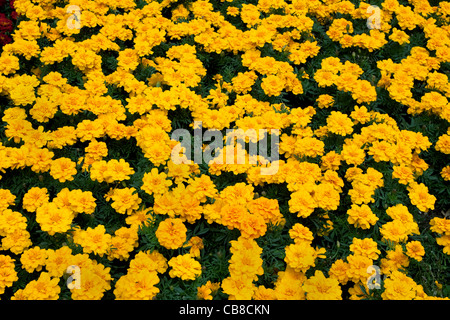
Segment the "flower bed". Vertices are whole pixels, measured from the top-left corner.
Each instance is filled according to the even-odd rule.
[[[270,0],[248,1],[116,1],[108,0],[40,1],[16,0],[13,5],[19,16],[10,44],[4,44],[0,58],[0,175],[0,299],[421,299],[449,297],[450,213],[450,140],[449,27],[450,3],[426,0],[361,2],[357,1],[280,1]],[[0,31],[10,31],[10,21],[0,15]]]

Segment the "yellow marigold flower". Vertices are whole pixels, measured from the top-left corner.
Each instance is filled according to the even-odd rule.
[[[4,209],[0,214],[0,236],[5,236],[16,231],[21,230],[26,230],[27,226],[27,221],[26,217],[21,214],[20,212],[14,211],[10,209]]]
[[[45,265],[46,270],[49,272],[50,276],[55,277],[60,277],[66,272],[68,265],[72,265],[71,260],[73,258],[72,254],[72,250],[67,246],[63,246],[56,250],[51,249],[47,249],[47,259]]]
[[[399,180],[398,182],[402,184],[407,185],[410,183],[414,181],[414,177],[413,172],[409,166],[403,165],[395,165],[394,164],[393,169],[392,177]]]
[[[252,278],[256,282],[258,278],[258,275],[263,275],[264,271],[262,267],[263,261],[260,256],[257,252],[235,251],[229,261],[230,265],[229,270],[231,277],[236,279],[246,277]]]
[[[134,248],[138,246],[138,228],[133,227],[127,228],[129,227],[121,227],[115,231],[114,235],[111,239],[111,249],[108,255],[108,259],[112,260],[116,258],[120,260],[128,260],[130,252],[133,252]]]
[[[363,256],[354,254],[347,256],[348,267],[347,272],[348,279],[356,283],[360,281],[364,283],[368,277],[367,268],[373,264],[373,262],[370,258]]]
[[[328,108],[334,105],[334,100],[333,96],[326,94],[321,94],[316,100],[317,103],[319,108]]]
[[[314,267],[316,258],[321,256],[318,254],[323,254],[325,249],[315,250],[310,244],[303,242],[292,244],[285,248],[286,253],[285,260],[287,264],[297,272],[306,272],[310,267]]]
[[[390,207],[386,210],[386,212],[392,219],[401,221],[407,229],[408,230],[408,234],[420,234],[418,226],[414,219],[413,215],[409,212],[407,207],[402,204],[397,204],[396,206]]]
[[[125,220],[126,223],[132,226],[148,226],[154,223],[154,217],[151,212],[151,208],[142,208],[140,209],[135,211],[128,215]]]
[[[140,272],[132,272],[125,275],[119,278],[115,285],[114,294],[117,300],[149,300],[153,299],[160,290],[156,286],[160,281],[158,277],[156,272],[148,272],[142,271]]]
[[[267,230],[267,226],[265,222],[263,217],[259,215],[249,214],[244,214],[241,218],[238,228],[241,232],[241,236],[248,238],[254,238],[252,239],[258,238],[264,235]]]
[[[322,271],[316,270],[314,276],[308,279],[304,282],[302,287],[306,294],[306,300],[342,300],[342,291],[337,280],[333,278],[326,278]]]
[[[337,75],[332,72],[322,69],[320,69],[315,72],[314,76],[314,80],[317,82],[319,87],[324,87],[331,86],[336,83]]]
[[[85,230],[77,230],[74,234],[73,241],[83,247],[83,253],[93,253],[99,255],[101,258],[104,254],[108,253],[111,248],[111,235],[107,233],[105,228],[103,225],[99,225],[94,228],[89,227]]]
[[[248,93],[255,82],[257,78],[256,72],[252,71],[248,71],[250,72],[239,72],[237,76],[232,79],[233,88],[233,92],[234,91],[239,94],[243,94]]]
[[[51,148],[60,149],[68,145],[73,145],[77,141],[76,130],[74,127],[70,126],[63,126],[50,133],[49,134],[49,140],[46,146],[50,149]]]
[[[399,220],[393,220],[382,225],[380,229],[380,233],[382,234],[384,240],[388,240],[394,242],[394,243],[406,241],[408,236],[408,230],[403,223]]]
[[[417,285],[414,280],[410,278],[403,273],[399,271],[394,271],[384,282],[384,287],[385,289],[381,296],[385,300],[411,300],[415,298],[417,293]]]
[[[373,196],[375,192],[375,188],[363,182],[359,181],[354,181],[352,184],[352,189],[350,189],[348,193],[350,196],[353,203],[358,204],[367,204],[375,201],[373,197]]]
[[[403,31],[396,28],[394,28],[392,29],[392,33],[389,37],[389,39],[398,43],[401,45],[405,44],[406,43],[410,43],[408,34],[407,34]]]
[[[6,234],[6,236],[2,239],[1,244],[3,250],[9,250],[15,254],[21,254],[24,250],[32,245],[30,238],[30,234],[27,230],[23,229],[17,229],[12,232]]]
[[[345,262],[341,259],[337,259],[331,266],[328,273],[329,273],[330,278],[334,278],[338,280],[339,282],[340,283],[344,285],[348,282],[349,278],[347,273],[348,267],[349,269],[349,264]]]
[[[295,243],[304,242],[311,244],[314,239],[313,233],[311,232],[309,228],[299,223],[295,223],[289,231],[289,236],[293,239]]]
[[[390,155],[393,151],[392,152],[393,145],[386,141],[374,141],[372,145],[369,148],[368,154],[373,156],[373,158],[376,162],[385,161],[390,161]]]
[[[358,228],[368,229],[378,221],[378,217],[374,214],[368,205],[364,204],[360,206],[356,205],[357,204],[352,204],[351,208],[347,211],[348,217],[347,221],[351,224]]]
[[[279,224],[283,225],[285,222],[285,220],[279,209],[279,204],[277,199],[270,199],[263,197],[258,197],[260,198],[254,199],[247,203],[247,207],[250,213],[261,216],[267,224],[277,225]]]
[[[379,255],[381,251],[377,249],[377,244],[373,239],[369,238],[362,239],[354,238],[353,239],[352,243],[350,246],[350,251],[357,255],[365,256],[373,260],[377,260]]]
[[[0,63],[1,67],[0,70],[0,74],[7,75],[19,70],[20,66],[19,65],[19,60],[16,56],[9,53],[4,52],[0,57]]]
[[[130,262],[130,266],[128,269],[128,273],[137,273],[141,271],[150,272],[156,271],[158,273],[165,273],[168,267],[167,263],[167,259],[160,253],[156,249],[150,253],[142,251],[138,252],[135,256]]]
[[[332,111],[330,115],[330,116],[327,117],[327,127],[330,132],[340,135],[345,136],[351,134],[353,131],[353,123],[350,118],[346,115],[338,111]]]
[[[154,204],[153,211],[155,214],[166,214],[171,218],[175,217],[176,213],[178,209],[179,200],[173,191],[169,191],[161,195],[157,195],[155,198]]]
[[[99,275],[95,267],[91,266],[90,266],[80,268],[80,284],[79,288],[71,289],[71,298],[74,300],[99,300],[103,297],[106,290],[110,289],[109,280],[103,279],[101,275]]]
[[[388,250],[385,259],[381,259],[381,271],[385,274],[389,274],[399,269],[406,269],[409,265],[409,261],[408,256],[404,254],[402,245],[396,244],[393,250]]]
[[[104,173],[103,171],[104,178],[105,176],[108,181],[121,181],[130,179],[130,175],[134,174],[134,169],[123,159],[115,160],[117,159],[113,159],[107,162],[107,169]]]
[[[252,297],[255,290],[256,289],[251,277],[242,277],[238,278],[228,277],[223,279],[221,285],[223,292],[229,295],[229,300],[250,300]]]
[[[434,195],[429,194],[428,188],[423,183],[417,184],[419,183],[414,183],[409,185],[408,190],[408,195],[410,199],[412,204],[417,207],[421,211],[426,212],[430,209],[433,210],[436,199]]]
[[[71,181],[75,178],[73,176],[77,174],[76,163],[69,159],[69,158],[62,157],[52,161],[50,169],[50,173],[54,179],[58,180],[62,183],[67,181]]]
[[[45,249],[41,249],[40,247],[36,246],[35,247],[25,250],[22,254],[20,260],[23,269],[25,269],[28,273],[32,273],[35,271],[41,271],[43,266],[45,266],[47,258],[47,250]]]
[[[7,255],[0,255],[0,294],[3,294],[6,287],[10,287],[12,286],[14,282],[18,280],[17,272],[15,270],[15,265],[14,262],[16,261],[9,256]]]
[[[74,217],[73,212],[66,208],[58,208],[55,203],[47,203],[36,209],[36,220],[39,224],[42,230],[47,232],[49,235],[53,235],[56,233],[63,233],[69,230],[71,226],[72,220]]]
[[[61,289],[58,284],[60,279],[58,278],[51,278],[50,274],[46,272],[42,272],[37,280],[33,280],[27,284],[23,290],[22,289],[18,290],[12,298],[15,300],[16,295],[20,295],[23,299],[30,300],[58,300]]]
[[[187,229],[181,220],[177,218],[167,218],[159,224],[155,234],[158,239],[159,243],[164,247],[168,249],[175,249],[179,248],[183,245],[186,240],[186,235]]]
[[[450,135],[448,134],[445,134],[441,135],[435,145],[435,149],[445,154],[450,154]]]
[[[413,258],[418,261],[421,261],[425,253],[425,250],[421,243],[418,241],[411,241],[406,244],[407,253],[406,251],[406,253],[409,257]]]
[[[325,210],[337,210],[340,202],[340,196],[338,191],[334,188],[333,184],[327,182],[323,182],[315,186],[314,191],[313,199],[314,199],[317,206]]]
[[[247,211],[246,207],[241,204],[224,204],[221,208],[221,224],[228,227],[230,230],[235,228],[239,228],[241,224],[242,219],[248,214],[248,209]]]
[[[431,231],[441,234],[443,234],[450,235],[450,220],[446,218],[444,218],[434,217],[434,218],[430,220],[430,222],[431,228],[430,226]]]
[[[450,235],[444,235],[435,239],[438,245],[444,246],[443,252],[447,254],[448,255],[450,255]]]
[[[81,213],[90,214],[94,213],[96,206],[96,200],[93,196],[92,191],[84,191],[77,189],[70,191],[70,208],[73,212],[77,213]]]
[[[113,201],[111,207],[121,214],[130,214],[134,211],[139,209],[139,206],[142,201],[137,192],[136,188],[124,188],[120,189],[113,189],[112,193],[108,197]]]
[[[211,198],[215,198],[217,194],[217,190],[213,182],[209,176],[204,174],[199,177],[197,177],[188,181],[189,184],[186,189],[191,192],[196,198],[202,202],[206,201],[207,197]]]
[[[31,169],[32,171],[37,173],[46,172],[50,170],[53,156],[54,156],[54,153],[50,151],[46,148],[39,148],[31,147],[29,151],[29,159],[30,163],[32,163]]]
[[[163,172],[159,173],[157,168],[153,168],[149,173],[145,173],[142,179],[143,183],[142,190],[149,194],[161,194],[165,193],[172,184],[172,180],[167,180],[167,174]]]
[[[316,138],[312,137],[305,137],[303,138],[299,136],[297,139],[295,146],[295,154],[297,154],[301,156],[314,157],[322,155],[324,153],[324,149],[325,145],[324,142]]]
[[[445,167],[441,170],[441,174],[442,178],[446,181],[450,181],[450,165],[449,165]]]
[[[201,264],[197,261],[189,254],[179,255],[170,259],[168,262],[169,267],[173,268],[169,272],[170,277],[175,278],[173,277],[178,277],[182,280],[194,280],[201,275],[202,269]]]
[[[334,171],[338,170],[341,163],[341,158],[340,154],[339,154],[334,151],[330,151],[321,157],[321,169],[324,171],[328,170],[332,170]]]
[[[82,142],[86,141],[90,141],[104,136],[104,128],[101,122],[98,120],[90,121],[92,120],[84,120],[78,124],[76,130],[77,136]]]
[[[95,160],[100,160],[104,157],[108,155],[108,150],[107,146],[105,142],[98,142],[98,141],[94,139],[89,144],[85,149],[86,155]]]
[[[353,120],[363,124],[367,123],[370,119],[370,114],[369,114],[367,109],[365,106],[359,107],[360,106],[355,106],[354,109],[355,110],[351,112],[350,116]]]
[[[289,211],[293,213],[297,213],[298,217],[307,217],[313,213],[314,209],[318,206],[315,200],[310,193],[303,190],[299,190],[291,193],[291,198],[288,203],[289,205]]]
[[[8,206],[16,204],[15,203],[16,196],[14,194],[13,195],[9,189],[0,189],[0,211],[2,211],[8,208]]]
[[[200,237],[196,236],[194,236],[188,241],[189,242],[182,247],[190,247],[190,249],[189,253],[190,253],[192,257],[197,258],[201,257],[200,256],[200,249],[201,251],[204,247],[203,241]]]
[[[292,267],[287,266],[285,271],[278,272],[278,276],[277,280],[275,284],[275,295],[278,300],[305,300],[305,293],[302,287],[302,285],[306,279],[305,273],[295,271]]]
[[[258,286],[255,290],[252,299],[255,300],[276,300],[276,297],[275,290],[270,288],[265,288],[267,287],[260,285],[262,286]]]
[[[363,163],[365,158],[365,153],[363,149],[354,143],[347,143],[343,145],[343,148],[341,154],[342,159],[348,163],[346,164],[353,165],[359,165]]]
[[[213,297],[211,296],[216,292],[217,292],[220,287],[220,283],[213,283],[209,280],[208,280],[205,285],[204,285],[197,287],[197,298],[199,299],[208,300],[212,300]]]
[[[263,78],[261,85],[261,87],[268,96],[279,96],[284,88],[285,86],[285,81],[281,78],[279,76],[273,75],[268,75],[267,77]]]

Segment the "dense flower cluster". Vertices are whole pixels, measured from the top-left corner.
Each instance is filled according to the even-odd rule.
[[[450,84],[448,80],[450,57],[450,2],[387,0],[381,1],[379,28],[368,28],[371,15],[368,2],[341,0],[243,1],[103,0],[43,1],[17,0],[13,4],[19,15],[17,28],[11,33],[13,42],[4,46],[0,56],[0,293],[1,299],[421,299],[450,297],[448,272],[442,271],[450,260],[450,167],[448,159],[450,152]],[[252,143],[275,139],[268,131],[277,131],[277,156],[250,152]],[[224,146],[213,150],[211,140],[199,141],[196,131],[225,133]],[[171,135],[179,128],[193,133],[191,152]],[[11,32],[12,24],[0,13],[0,45],[4,31]],[[246,134],[232,144],[225,143],[234,136],[226,129],[242,129]],[[198,160],[194,154],[200,150],[214,155],[212,161]],[[378,270],[383,281],[372,287],[370,270]]]

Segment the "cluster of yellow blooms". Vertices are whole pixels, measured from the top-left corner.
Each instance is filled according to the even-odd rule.
[[[62,290],[60,282],[69,266],[79,266],[82,275],[79,288],[70,289],[72,299],[102,299],[108,290],[118,299],[154,299],[160,292],[160,278],[169,276],[180,281],[204,280],[197,288],[198,299],[212,299],[220,289],[232,299],[343,299],[343,285],[354,284],[348,291],[351,300],[375,296],[367,287],[368,267],[379,264],[385,277],[382,299],[431,299],[407,272],[411,259],[421,261],[426,253],[422,242],[410,238],[421,233],[411,207],[425,214],[433,211],[437,200],[420,178],[429,167],[421,154],[430,150],[450,155],[450,128],[433,143],[423,133],[401,129],[393,117],[370,109],[378,97],[377,90],[387,90],[390,98],[403,106],[412,117],[426,112],[450,122],[450,86],[447,75],[439,70],[441,65],[450,62],[450,27],[439,25],[431,13],[449,21],[449,5],[431,6],[427,0],[410,1],[412,6],[403,6],[396,0],[382,2],[381,28],[354,35],[355,22],[369,19],[368,3],[360,2],[358,7],[348,0],[310,1],[259,0],[256,4],[228,5],[225,15],[216,10],[211,0],[198,0],[174,6],[174,0],[146,1],[139,9],[135,1],[95,0],[74,0],[69,3],[81,9],[81,29],[66,26],[69,15],[59,1],[15,0],[16,11],[23,17],[13,36],[14,42],[5,46],[0,56],[0,95],[9,102],[7,107],[1,106],[2,138],[0,145],[0,179],[7,180],[20,170],[40,181],[20,193],[1,187],[0,194],[0,296],[8,289],[12,299],[59,299]],[[280,130],[279,159],[270,164],[260,155],[256,164],[250,164],[247,152],[245,164],[211,163],[205,168],[190,160],[177,164],[170,158],[178,144],[169,134],[180,125],[170,121],[174,113],[183,111],[206,128],[220,130],[230,128]],[[341,47],[377,51],[393,41],[401,46],[411,42],[407,30],[422,29],[427,46],[411,48],[409,56],[396,63],[391,59],[376,61],[381,76],[378,81],[365,80],[363,66],[334,56],[323,58],[314,74],[296,71],[318,56],[321,49],[312,17],[327,26],[326,36]],[[204,238],[194,235],[195,224],[201,221],[239,233],[239,238],[230,241],[229,275],[220,281],[203,278]],[[256,283],[264,273],[263,246],[256,241],[276,228],[288,226],[289,242],[284,244],[284,270],[276,270],[276,280],[270,288]],[[258,100],[252,94],[257,86],[268,100],[286,92],[291,96],[304,95],[303,80],[316,83],[319,89],[348,93],[355,102],[349,114],[343,113],[332,94],[319,94],[315,106],[290,106]],[[362,236],[352,238],[346,257],[329,256],[328,248],[318,247],[314,239],[330,234],[334,227],[333,213],[344,206],[345,222]],[[200,52],[215,57],[237,56],[244,70],[229,77],[214,72],[200,57]],[[376,204],[376,193],[384,188],[387,179],[405,188],[405,202],[382,209]],[[434,217],[429,224],[445,254],[450,255],[450,219]],[[159,247],[147,251],[140,248],[140,231],[153,226]],[[270,185],[287,185],[289,199],[273,199],[255,190]],[[214,178],[225,173],[244,174],[246,181],[221,188]],[[18,280],[18,269],[40,274],[21,289],[10,290]],[[106,220],[97,219],[99,207],[109,207],[111,220],[117,220],[121,227],[112,230]],[[51,249],[36,240],[41,236],[65,239],[60,248]],[[114,155],[119,144],[133,145],[135,154],[125,159]],[[127,263],[126,273],[114,279],[108,263]],[[203,97],[197,90],[208,76],[213,88]],[[417,80],[425,83],[426,92],[418,101],[414,91]],[[116,69],[105,73],[106,56],[116,56]],[[285,61],[263,54],[264,45],[269,44]],[[450,182],[450,164],[442,169],[438,178]],[[319,112],[328,112],[322,127],[313,123]],[[267,175],[260,174],[260,168],[276,164],[277,171]],[[306,226],[310,217],[322,222],[316,231]],[[328,146],[325,139],[342,138],[342,146]],[[248,30],[242,30],[230,22],[239,17]],[[363,233],[368,231],[389,249],[381,251],[381,245]],[[143,70],[155,70],[146,80],[137,74]],[[149,169],[136,167],[141,153]],[[166,43],[165,56],[152,56]],[[163,16],[163,9],[173,5],[170,18]],[[329,270],[315,269],[326,259]],[[22,65],[37,62],[35,67],[26,71]],[[79,177],[88,177],[89,184],[78,183]],[[383,166],[390,167],[389,177],[381,172]],[[224,156],[228,153],[225,147],[215,155]],[[100,197],[97,192],[106,185],[106,192]],[[42,181],[52,182],[44,188]],[[394,20],[399,28],[391,27]]]

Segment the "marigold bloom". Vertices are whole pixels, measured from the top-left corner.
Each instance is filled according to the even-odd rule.
[[[351,134],[353,131],[353,123],[351,119],[346,115],[338,111],[332,111],[330,115],[330,116],[327,117],[327,127],[330,132],[340,135],[345,136]]]
[[[68,158],[63,157],[52,161],[50,170],[50,174],[51,174],[53,178],[58,180],[62,183],[67,181],[71,181],[74,179],[74,175],[77,174],[76,163],[71,160]]]
[[[93,228],[88,227],[86,230],[79,230],[75,231],[73,239],[75,243],[80,244],[83,248],[83,252],[88,253],[93,253],[98,255],[102,257],[105,254],[110,250],[111,246],[111,235],[107,233],[105,227],[102,225],[98,225],[97,227]]]
[[[356,227],[364,229],[368,229],[378,221],[378,217],[374,214],[368,205],[364,204],[360,206],[353,204],[347,212],[348,216],[348,222]]]
[[[120,277],[115,286],[114,294],[117,300],[149,300],[153,299],[160,290],[156,286],[160,281],[158,277],[156,272],[146,272],[143,271],[139,272],[132,272]]]
[[[338,280],[339,282],[340,283],[344,285],[348,282],[349,278],[347,272],[349,265],[341,259],[337,259],[331,266],[328,273],[329,273],[330,278],[334,278]]]
[[[411,184],[408,190],[409,192],[408,194],[412,204],[416,206],[420,210],[427,213],[429,209],[433,210],[436,199],[434,195],[429,194],[428,188],[422,183],[419,184],[415,183]]]
[[[41,249],[41,248],[37,246],[32,248],[25,250],[21,256],[20,261],[22,264],[22,268],[26,270],[29,274],[35,271],[41,271],[43,266],[46,264],[47,256],[47,250],[45,249]]]
[[[322,271],[316,270],[314,276],[308,279],[304,282],[302,287],[306,294],[306,300],[342,300],[342,291],[337,280],[333,278],[326,278]]]
[[[72,211],[66,208],[58,208],[55,203],[47,203],[39,207],[36,211],[36,220],[39,224],[42,230],[47,232],[49,235],[53,235],[56,233],[63,233],[69,230],[74,217]]]
[[[220,284],[218,283],[212,283],[209,279],[206,284],[198,287],[197,290],[197,298],[199,299],[208,300],[212,300],[213,298],[212,294],[213,295],[220,287]]]
[[[23,197],[23,201],[22,199],[24,209],[30,212],[35,212],[37,208],[38,208],[49,201],[49,197],[47,188],[45,188],[33,187],[27,191]]]
[[[406,246],[407,252],[406,252],[409,257],[413,258],[418,261],[421,261],[425,253],[424,247],[422,245],[419,241],[411,241],[406,244]]]
[[[385,289],[381,296],[385,300],[411,300],[415,298],[417,293],[417,285],[414,280],[409,277],[403,273],[399,271],[394,271],[384,282],[384,287]]]
[[[169,272],[169,274],[172,278],[177,277],[181,278],[181,280],[194,280],[201,275],[201,264],[197,261],[189,254],[179,255],[170,259],[168,262],[169,267],[173,268]]]
[[[0,255],[0,294],[3,294],[6,287],[10,287],[12,286],[14,282],[18,280],[17,272],[15,270],[15,265],[14,262],[16,261],[9,256],[7,255]]]
[[[113,189],[110,195],[107,197],[113,201],[111,205],[118,213],[123,214],[130,214],[135,211],[139,209],[139,206],[142,201],[137,192],[136,188],[123,188],[119,189]]]
[[[381,252],[377,247],[377,243],[372,239],[371,238],[367,238],[363,239],[353,238],[352,244],[350,246],[350,251],[357,255],[365,256],[373,260],[377,260],[379,255]]]
[[[302,190],[291,193],[291,198],[289,201],[289,211],[293,213],[297,213],[298,217],[308,217],[314,210],[318,206],[316,202],[309,192]]]
[[[158,239],[159,243],[164,247],[168,249],[175,249],[179,248],[183,245],[186,240],[186,235],[187,229],[183,223],[180,218],[167,218],[159,224],[155,234]]]
[[[321,256],[318,255],[324,253],[325,249],[316,250],[307,243],[303,242],[299,242],[301,243],[291,244],[285,248],[286,253],[285,260],[287,264],[297,272],[306,272],[310,267],[314,267],[316,258]]]
[[[15,300],[15,297],[20,295],[23,298],[27,300],[58,300],[61,289],[58,284],[59,282],[59,278],[53,278],[46,272],[42,272],[37,280],[32,280],[26,285],[24,289],[19,289],[12,298]]]
[[[354,143],[349,143],[351,144],[344,144],[341,154],[342,159],[348,163],[346,164],[353,165],[359,165],[363,163],[365,158],[365,154],[364,150]]]
[[[167,174],[163,172],[159,173],[157,168],[153,168],[149,173],[145,173],[142,179],[144,185],[140,188],[149,194],[161,194],[165,193],[172,184],[172,180],[167,180]]]
[[[403,242],[407,240],[408,232],[408,230],[402,222],[398,220],[393,220],[382,225],[381,229],[380,227],[380,232],[385,240],[389,240],[396,243],[397,242]]]
[[[221,285],[223,292],[229,295],[229,300],[250,300],[255,290],[255,286],[252,281],[252,278],[246,277],[235,278],[231,277],[226,277],[228,278],[223,279]]]

